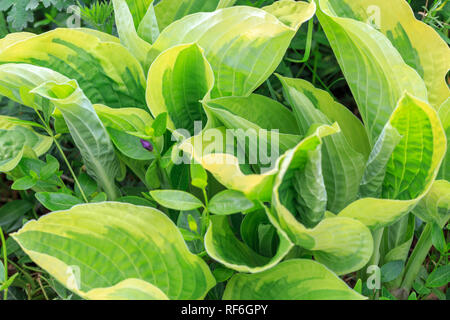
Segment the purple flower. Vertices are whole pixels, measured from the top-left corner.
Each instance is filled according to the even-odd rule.
[[[142,139],[140,139],[140,141],[143,147],[144,148],[149,151],[152,152],[153,150],[153,145],[149,141]]]

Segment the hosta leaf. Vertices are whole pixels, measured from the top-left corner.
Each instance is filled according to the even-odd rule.
[[[210,12],[215,10],[219,4],[219,0],[211,0],[207,1],[201,0],[161,0],[155,7],[155,11],[158,23],[160,30],[163,30],[173,22],[182,18],[187,15],[199,12]]]
[[[324,206],[322,212],[316,212],[312,216],[310,211],[315,209],[307,206],[312,202],[298,200],[298,185],[304,185],[298,177],[304,170],[308,170],[308,163],[312,152],[314,162],[314,151],[321,148],[322,139],[331,134],[337,133],[338,128],[324,125],[317,128],[295,148],[288,151],[283,157],[275,181],[273,189],[272,207],[269,213],[269,220],[295,244],[312,251],[317,260],[339,274],[345,274],[359,269],[365,265],[371,256],[373,248],[373,241],[370,231],[361,223],[353,219],[333,217],[321,220],[326,212]],[[316,181],[308,180],[308,188],[320,188],[312,185],[323,183],[323,177],[319,176]],[[316,218],[311,221],[311,217]],[[311,228],[304,225],[308,224]]]
[[[137,29],[139,25],[144,18],[147,12],[148,7],[155,1],[153,0],[126,0],[126,4],[127,4],[131,13],[132,19],[136,28]]]
[[[361,300],[366,298],[350,288],[331,271],[321,264],[312,260],[296,259],[292,259],[281,263],[275,267],[260,273],[248,275],[246,274],[236,274],[228,283],[223,298],[225,300],[336,300]]]
[[[5,36],[4,38],[0,39],[0,52],[9,46],[15,43],[29,38],[35,36],[35,34],[27,32],[18,32],[14,33],[11,33]]]
[[[255,144],[260,139],[266,138],[270,142],[273,134],[280,144],[280,151],[284,151],[295,146],[300,140],[298,127],[292,114],[288,109],[276,101],[267,97],[255,94],[246,97],[224,97],[211,100],[204,102],[206,110],[217,120],[224,124],[228,129],[243,130],[249,134],[253,132],[256,136],[248,141],[255,141]],[[277,129],[280,133],[273,131]]]
[[[149,283],[138,279],[126,279],[111,287],[107,288],[97,288],[87,292],[85,298],[93,300],[169,300],[165,293],[160,290],[160,289]]]
[[[410,250],[412,241],[414,237],[415,225],[415,217],[412,215],[406,215],[393,225],[385,229],[383,235],[387,238],[384,257],[385,262],[402,260],[400,261],[406,261]]]
[[[391,157],[393,152],[402,138],[396,128],[389,124],[387,124],[378,138],[368,159],[362,180],[360,186],[360,193],[361,197],[381,197],[382,191],[382,186],[386,173],[387,165]]]
[[[173,47],[161,54],[152,64],[148,75],[147,100],[147,104],[154,117],[162,113],[167,112],[169,116],[168,128],[173,130],[179,128],[185,129],[193,133],[194,125],[194,121],[199,121],[206,122],[206,117],[200,101],[208,95],[214,84],[214,75],[210,65],[204,56],[202,49],[196,44],[190,44]]]
[[[242,242],[235,236],[226,216],[210,216],[211,222],[205,237],[205,248],[209,256],[231,269],[241,272],[249,272],[254,273],[263,271],[269,269],[277,264],[289,251],[293,245],[286,237],[279,233],[280,242],[276,254],[272,257],[266,257],[259,254]]]
[[[45,109],[45,99],[29,91],[48,81],[63,82],[70,80],[61,74],[50,69],[27,64],[18,64],[13,63],[0,65],[0,94],[10,99],[26,106],[40,110]]]
[[[164,30],[152,47],[151,54],[153,59],[162,52],[176,45],[195,42],[205,50],[205,55],[214,71],[216,81],[211,96],[214,98],[224,96],[246,96],[251,93],[269,77],[280,63],[286,51],[300,24],[310,19],[315,11],[315,3],[297,2],[293,5],[293,1],[279,1],[290,8],[295,8],[295,27],[288,26],[280,21],[283,17],[276,17],[269,13],[272,7],[264,7],[265,10],[243,6],[221,9],[211,13],[198,13],[187,16],[173,23]]]
[[[430,104],[436,109],[449,97],[450,92],[445,78],[450,67],[450,50],[445,42],[433,28],[425,23],[415,18],[414,14],[409,5],[406,1],[400,0],[385,1],[381,0],[330,0],[332,6],[340,16],[349,18],[368,23],[381,32],[386,36],[401,55],[406,63],[417,71],[424,80],[428,90],[428,96]]]
[[[98,104],[95,104],[94,107],[95,111],[103,123],[107,128],[112,128],[126,132],[140,132],[144,133],[147,126],[152,124],[153,120],[149,113],[141,109],[135,108],[122,108],[118,109],[110,108],[106,106]]]
[[[132,106],[141,108],[145,108],[145,77],[141,67],[136,59],[121,45],[115,42],[105,41],[91,33],[84,32],[76,29],[57,29],[52,31],[17,42],[0,52],[0,63],[27,63],[52,69],[71,79],[76,79],[88,98],[94,103],[101,103],[113,108],[128,107]]]
[[[385,174],[382,183],[382,199],[370,198],[364,198],[356,201],[344,209],[338,216],[345,217],[351,217],[363,222],[367,226],[374,229],[391,224],[410,211],[429,190],[435,179],[446,150],[445,134],[436,111],[428,104],[406,93],[399,103],[386,126],[392,126],[402,138],[395,147],[387,163]]]
[[[270,200],[272,191],[273,182],[277,171],[275,169],[259,174],[247,174],[242,171],[240,165],[240,160],[234,154],[225,153],[229,147],[227,136],[224,128],[206,129],[199,134],[182,142],[179,148],[192,157],[197,163],[202,165],[204,169],[212,173],[217,180],[228,189],[236,190],[244,193],[247,198],[251,200],[259,199],[266,201]]]
[[[139,24],[137,31],[138,35],[144,40],[150,43],[154,43],[159,36],[160,32],[157,20],[153,3],[151,3],[148,7],[147,11],[145,15]]]
[[[266,130],[278,129],[281,133],[292,134],[299,134],[299,129],[291,111],[278,102],[274,100],[258,94],[252,94],[247,97],[224,97],[210,100],[205,103],[211,108],[220,109],[228,111],[234,115],[253,123]],[[226,122],[226,118],[221,122]]]
[[[114,152],[114,148],[106,130],[96,113],[91,103],[80,88],[75,80],[61,83],[49,81],[34,89],[32,93],[37,94],[50,101],[63,115],[75,144],[79,149],[89,175],[96,179],[99,185],[108,195],[109,199],[116,199],[118,191],[114,181],[119,172],[119,163]]]
[[[205,261],[190,253],[179,231],[169,218],[156,209],[115,202],[100,203],[75,206],[71,210],[52,213],[36,221],[31,221],[13,236],[31,259],[61,283],[82,297],[97,299],[105,298],[124,299],[154,298],[161,299],[167,297],[171,299],[199,299],[204,297],[209,289],[216,283]]]
[[[450,181],[450,125],[450,97],[439,109],[439,116],[442,124],[444,128],[447,139],[447,152],[441,167],[438,177],[445,180]]]
[[[421,200],[418,204],[413,210],[412,213],[427,223],[435,223],[443,227],[450,217],[450,182],[446,180],[435,180],[428,193]]]
[[[405,63],[402,57],[386,36],[365,23],[354,19],[349,19],[345,14],[347,6],[346,1],[316,0],[319,5],[317,16],[327,36],[357,103],[363,120],[365,124],[371,144],[373,145],[396,106],[404,91],[408,91],[424,101],[428,98],[425,84],[416,71]]]
[[[41,135],[35,132],[30,126],[18,124],[12,121],[19,119],[6,116],[0,116],[0,172],[8,172],[14,169],[18,164],[24,155],[24,153],[27,154],[31,151],[32,155],[36,156],[40,156],[49,150],[53,141],[51,137]]]
[[[137,58],[143,67],[145,71],[149,68],[150,64],[147,57],[151,47],[152,46],[138,35],[132,13],[129,8],[126,0],[113,0],[114,9],[115,13],[115,19],[117,28],[121,42],[124,46],[128,48],[133,55]],[[135,4],[135,9],[137,3],[142,1],[127,0],[130,4]],[[140,3],[143,5],[145,3]]]
[[[217,9],[219,9],[233,6],[237,1],[238,0],[220,0],[219,4],[217,5]]]
[[[337,102],[326,92],[315,88],[312,84],[304,80],[279,77],[282,83],[285,97],[292,107],[302,135],[304,135],[313,123],[330,124],[336,121],[339,125],[342,131],[325,139],[322,148],[322,162],[323,174],[327,191],[327,209],[333,212],[337,212],[356,199],[360,181],[362,176],[367,153],[368,139],[361,122],[346,108]]]

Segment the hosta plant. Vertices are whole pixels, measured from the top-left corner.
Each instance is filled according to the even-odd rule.
[[[369,294],[367,269],[381,266],[381,280],[392,296],[407,299],[430,247],[442,240],[442,256],[449,254],[441,232],[450,217],[450,184],[446,137],[449,129],[449,89],[445,79],[450,66],[450,50],[434,30],[416,19],[404,0],[317,0],[309,2],[280,0],[261,8],[235,5],[235,1],[163,0],[154,5],[152,0],[113,0],[118,37],[90,29],[56,29],[43,34],[13,33],[0,40],[0,94],[35,110],[40,123],[0,116],[0,171],[7,174],[15,190],[32,190],[40,204],[52,212],[28,223],[11,235],[33,262],[75,294],[85,299],[365,299]],[[302,24],[317,18],[326,35],[358,107],[360,119],[327,92],[307,81],[276,73],[284,95],[277,100],[254,92],[275,72]],[[61,145],[60,137],[69,135],[83,160],[85,174],[75,175]],[[58,160],[48,154],[43,156],[53,144],[73,178],[74,189],[63,184]],[[147,191],[131,197],[121,186],[125,183],[130,171]],[[446,285],[449,277],[448,265],[442,267],[433,285]],[[414,233],[420,224],[425,225],[415,249],[410,253]],[[360,279],[354,290],[342,279]]]

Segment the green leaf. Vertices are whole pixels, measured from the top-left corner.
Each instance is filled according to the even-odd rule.
[[[316,123],[330,125],[334,122],[338,122],[341,132],[324,139],[322,150],[322,166],[327,195],[327,209],[333,212],[338,212],[357,198],[358,188],[363,172],[364,164],[368,154],[369,142],[361,122],[345,107],[335,101],[327,92],[317,89],[313,85],[306,81],[298,79],[292,79],[278,76],[282,84],[285,98],[293,108],[293,112],[300,128],[300,134],[305,135],[310,127]]]
[[[12,276],[8,278],[8,280],[1,285],[0,286],[0,291],[2,291],[10,287],[16,278],[19,274],[18,272],[16,273]]]
[[[146,161],[155,159],[155,153],[147,150],[143,147],[138,137],[131,135],[119,130],[112,128],[107,128],[107,131],[115,147],[124,155],[129,158],[137,160]]]
[[[173,22],[182,18],[185,16],[198,12],[209,12],[215,10],[220,0],[210,0],[206,1],[202,0],[161,0],[155,7],[155,12],[160,30],[163,30]]]
[[[126,0],[113,0],[112,2],[114,7],[115,15],[115,19],[118,33],[122,44],[129,49],[129,50],[137,59],[141,64],[144,71],[147,71],[150,65],[147,57],[151,47],[152,46],[138,35],[132,13],[131,13]],[[136,1],[129,1],[129,3],[133,3]]]
[[[116,201],[124,203],[127,203],[139,206],[143,206],[152,207],[154,206],[154,203],[153,203],[148,200],[147,199],[135,196],[123,196],[125,197],[118,198]]]
[[[53,142],[52,138],[38,134],[29,125],[17,124],[14,120],[15,118],[0,115],[0,172],[8,172],[14,169],[19,163],[23,156],[34,157],[40,156],[49,150]]]
[[[155,119],[151,127],[154,129],[154,135],[155,137],[159,137],[163,135],[165,133],[167,126],[167,113],[160,113]]]
[[[233,6],[237,1],[238,0],[220,0],[219,4],[217,5],[217,9],[219,9]]]
[[[97,194],[93,197],[92,198],[89,202],[92,203],[104,202],[107,201],[107,197],[106,193],[102,192],[101,192]]]
[[[356,283],[353,289],[358,293],[361,294],[362,292],[362,280],[359,278]]]
[[[15,43],[29,38],[35,36],[35,34],[34,33],[26,32],[16,32],[12,33],[9,33],[4,37],[0,39],[0,50],[2,50]],[[2,10],[2,7],[0,7],[0,10]]]
[[[447,247],[445,238],[443,230],[438,224],[434,223],[433,222],[432,233],[432,243],[435,248],[442,254],[445,254],[447,251]]]
[[[244,134],[249,135],[249,149],[256,148],[260,145],[266,145],[265,141],[260,140],[265,139],[270,144],[273,138],[279,144],[280,151],[284,151],[294,146],[300,141],[299,130],[292,113],[285,107],[276,101],[261,95],[253,94],[247,97],[224,97],[211,100],[205,102],[204,106],[208,113],[221,122],[227,129],[234,129],[237,134],[241,129]],[[267,161],[260,153],[259,158],[259,163],[265,164]]]
[[[29,107],[39,110],[44,111],[47,101],[38,95],[30,92],[31,90],[47,81],[65,82],[69,80],[68,78],[57,72],[46,68],[24,64],[8,63],[0,65],[0,75],[3,79],[0,83],[0,94],[5,96],[12,100]]]
[[[434,223],[440,226],[444,226],[450,217],[450,182],[445,180],[435,180],[429,191],[412,211],[414,215],[415,215],[424,221],[428,223]]]
[[[375,28],[386,36],[401,55],[404,61],[410,66],[415,69],[424,80],[427,87],[430,104],[436,109],[449,97],[450,93],[448,86],[445,79],[450,66],[450,51],[446,43],[432,27],[421,21],[416,18],[407,1],[397,0],[388,1],[368,0],[346,0],[340,1],[332,0],[333,8],[338,11],[340,16],[354,19],[368,24]]]
[[[367,162],[363,177],[359,188],[361,197],[382,197],[382,187],[385,177],[388,163],[391,159],[393,153],[402,138],[397,129],[389,124],[387,124],[381,133],[375,144]]]
[[[431,288],[440,287],[446,285],[450,282],[450,265],[447,264],[439,267],[432,272],[428,277],[426,281],[426,286]]]
[[[252,250],[261,255],[267,257],[274,256],[278,247],[278,237],[277,231],[269,221],[266,212],[266,208],[253,211],[246,214],[240,226],[240,235],[244,243],[248,245]]]
[[[413,292],[409,295],[408,300],[418,300],[417,297],[416,293],[414,292]]]
[[[393,280],[400,276],[403,270],[404,266],[404,261],[400,260],[395,260],[397,261],[391,261],[387,263],[382,266],[380,271],[381,273],[381,280],[383,283],[392,281]]]
[[[39,174],[41,178],[41,179],[46,180],[50,178],[54,175],[56,174],[59,169],[59,163],[57,159],[48,153],[46,156],[46,164],[41,170]]]
[[[441,167],[438,177],[440,179],[450,181],[450,124],[450,99],[449,97],[439,109],[439,116],[442,124],[444,128],[447,139],[447,152]]]
[[[227,281],[228,279],[232,277],[235,272],[231,269],[229,269],[220,265],[213,270],[213,274],[215,278],[218,283]]]
[[[253,123],[259,127],[267,130],[278,129],[281,133],[290,134],[300,134],[298,127],[293,114],[290,110],[277,101],[258,94],[252,94],[247,97],[224,97],[210,100],[206,102],[207,105],[210,109],[219,111],[224,110],[228,111],[238,117]],[[219,119],[228,127],[234,128],[238,125],[227,125],[227,120],[232,121],[234,120],[224,117]],[[218,117],[221,113],[216,113]]]
[[[202,107],[200,100],[204,99],[208,95],[214,84],[214,74],[200,47],[195,44],[182,45],[173,47],[159,55],[153,63],[150,68],[148,76],[147,99],[147,104],[153,116],[157,117],[159,114],[167,112],[169,117],[167,127],[172,130],[180,128],[185,129],[193,133],[194,129],[194,121],[201,121],[206,124],[206,115]]]
[[[69,210],[52,213],[41,218],[37,221],[31,221],[23,228],[12,236],[33,261],[70,290],[82,297],[90,299],[103,299],[107,298],[122,299],[164,299],[202,299],[210,289],[215,285],[215,281],[206,263],[200,258],[190,253],[179,231],[169,218],[156,209],[115,202],[103,202],[105,203],[78,205]],[[116,241],[120,238],[128,241]]]
[[[292,10],[295,10],[292,19],[292,26],[288,26],[282,23],[283,17],[277,17],[266,11],[271,11],[271,6],[260,9],[244,6],[221,9],[214,12],[195,13],[173,23],[163,30],[151,50],[150,55],[153,60],[162,52],[174,46],[194,42],[204,49],[205,55],[214,70],[215,80],[215,86],[211,94],[212,99],[223,96],[247,96],[263,83],[275,70],[280,63],[291,41],[302,23],[310,19],[315,11],[315,4],[302,2],[280,1],[284,7],[290,8],[284,13],[290,17]],[[158,12],[158,5],[154,8]]]
[[[416,220],[414,216],[409,214],[400,219],[396,223],[389,227],[384,229],[383,237],[388,240],[385,241],[384,254],[384,262],[387,263],[393,261],[402,261],[405,263],[409,255],[411,247],[412,242],[414,237],[415,225]],[[399,287],[401,283],[397,283],[403,279],[397,277],[396,282],[389,284],[389,287]]]
[[[359,269],[365,265],[371,256],[373,248],[373,242],[371,232],[361,223],[353,219],[334,217],[324,217],[325,211],[320,216],[316,214],[310,215],[307,211],[315,208],[309,206],[307,201],[300,202],[298,196],[300,181],[298,177],[307,168],[308,160],[312,151],[319,150],[322,144],[322,139],[339,131],[337,126],[323,125],[315,128],[311,128],[312,132],[296,147],[285,153],[280,161],[279,170],[274,183],[272,201],[272,207],[269,213],[269,218],[273,225],[281,232],[285,233],[293,243],[313,252],[315,259],[324,264],[338,274],[345,274]],[[320,185],[321,174],[321,170],[317,170],[315,174],[319,174],[319,179],[313,182]],[[315,217],[315,221],[310,221],[311,217]]]
[[[240,166],[240,159],[234,155],[224,153],[228,146],[228,138],[224,127],[210,129],[206,129],[197,135],[182,142],[179,147],[184,152],[192,156],[196,163],[200,164],[216,178],[226,188],[243,192],[248,199],[265,201],[270,200],[272,192],[273,183],[277,170],[275,169],[259,174],[245,174]],[[223,149],[215,150],[218,145]]]
[[[349,217],[359,220],[371,229],[375,229],[392,224],[412,209],[429,191],[435,179],[446,150],[445,135],[442,126],[435,110],[425,102],[406,93],[399,102],[397,107],[391,116],[386,126],[393,126],[402,138],[393,151],[387,164],[382,186],[382,199],[372,198],[363,198],[352,203],[340,212],[339,217]]]
[[[151,44],[154,43],[159,36],[160,32],[153,2],[148,6],[147,12],[139,24],[137,31],[138,35],[144,40]],[[154,0],[149,0],[152,1]]]
[[[358,21],[353,15],[350,19],[345,13],[348,6],[346,1],[322,0],[316,0],[318,7],[317,15],[331,45],[356,101],[368,134],[372,147],[380,134],[400,99],[406,90],[421,100],[427,100],[427,92],[425,84],[416,71],[405,63],[402,57],[385,35],[363,22]]]
[[[201,213],[197,210],[191,210],[189,211],[181,211],[178,217],[177,221],[177,225],[179,229],[182,233],[188,247],[191,252],[195,254],[199,254],[205,252],[203,235],[201,235],[202,217]]]
[[[96,182],[88,175],[84,173],[82,173],[77,177],[78,181],[86,196],[89,197],[91,196],[97,191],[98,187]],[[75,194],[80,198],[82,198],[82,196],[77,183],[75,186]]]
[[[158,166],[157,161],[153,161],[149,166],[145,174],[145,180],[146,184],[149,188],[150,189],[155,189],[159,188],[161,184],[159,175],[158,174]]]
[[[252,208],[254,205],[252,201],[248,200],[242,192],[231,190],[224,190],[213,197],[208,204],[208,208],[211,213],[221,215],[228,215],[240,212],[243,212]]]
[[[9,232],[14,231],[15,226],[24,219],[27,212],[33,208],[33,204],[25,200],[13,200],[15,201],[8,202],[0,207],[0,226],[5,232]]]
[[[37,184],[37,180],[29,176],[25,176],[17,180],[12,184],[11,189],[14,190],[26,190],[30,189]]]
[[[104,126],[97,115],[91,103],[80,88],[75,80],[62,83],[48,82],[32,90],[34,93],[38,94],[47,99],[61,112],[69,128],[72,137],[80,152],[87,169],[87,173],[95,179],[99,185],[108,195],[109,199],[116,199],[118,191],[115,183],[115,179],[119,173],[119,163],[114,151],[114,147]]]
[[[46,208],[51,211],[67,210],[76,205],[84,203],[82,200],[74,196],[63,193],[39,192],[35,194],[36,199]]]
[[[150,5],[155,1],[153,0],[126,0],[126,2],[128,6],[132,16],[134,23],[135,27],[137,28],[144,18]]]
[[[208,178],[207,173],[203,167],[199,164],[194,163],[190,165],[191,183],[194,186],[201,189],[205,189],[208,183]]]
[[[153,122],[152,118],[148,112],[141,109],[135,108],[125,108],[115,109],[99,104],[92,105],[96,112],[103,123],[105,127],[125,131],[134,131],[138,132],[145,133],[146,126],[151,126]]]
[[[270,257],[263,256],[257,253],[245,244],[236,238],[226,216],[210,216],[210,225],[205,236],[205,248],[208,255],[228,268],[241,272],[247,272],[254,273],[263,271],[271,268],[283,259],[292,247],[292,243],[279,232],[280,243],[274,256]]]
[[[260,273],[247,275],[242,273],[234,276],[228,283],[223,296],[223,300],[335,300],[360,300],[366,298],[348,287],[343,281],[328,269],[319,263],[311,260],[294,259],[285,261],[270,269]]]
[[[111,35],[106,42],[101,32],[87,32],[82,29],[60,28],[16,42],[0,52],[0,64],[9,63],[29,64],[51,69],[70,79],[77,80],[81,88],[93,103],[101,103],[113,108],[117,108],[133,106],[140,108],[145,108],[145,78],[143,70],[134,56],[124,47],[120,44],[111,40]],[[46,72],[25,65],[20,69],[13,72],[15,78],[21,78],[20,83],[26,82],[30,74],[32,79],[43,79],[47,81],[63,82],[68,80],[46,78]],[[37,74],[31,74],[37,70]]]
[[[189,193],[183,191],[175,190],[155,190],[150,192],[150,194],[154,200],[164,207],[176,210],[191,210],[203,207],[203,203],[197,198]]]

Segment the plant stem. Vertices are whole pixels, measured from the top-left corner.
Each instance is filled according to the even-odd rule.
[[[424,228],[420,237],[408,261],[405,270],[405,274],[401,286],[402,289],[409,293],[415,280],[426,257],[431,248],[432,244],[432,223],[427,223]]]
[[[6,283],[8,279],[8,261],[7,254],[6,241],[3,232],[2,228],[0,226],[0,238],[2,246],[3,255],[4,261],[4,274],[5,272],[4,278],[5,276],[4,282]],[[5,288],[4,291],[4,297],[3,295],[4,300],[7,300],[8,288]]]
[[[87,203],[89,202],[78,180],[70,164],[61,147],[54,136],[52,134],[52,137],[56,146],[59,151],[69,170],[74,180],[74,182],[77,186],[79,189],[84,201]]]
[[[47,133],[53,140],[55,144],[66,164],[73,178],[75,183],[79,189],[84,201],[87,203],[89,202],[77,178],[68,160],[65,155],[54,134],[52,130],[47,123],[42,117],[40,113],[36,108],[35,111],[44,126]]]
[[[202,188],[205,204],[205,208],[202,213],[202,221],[201,232],[202,236],[204,236],[209,225],[209,215],[208,202],[208,198],[207,193],[205,188]]]

